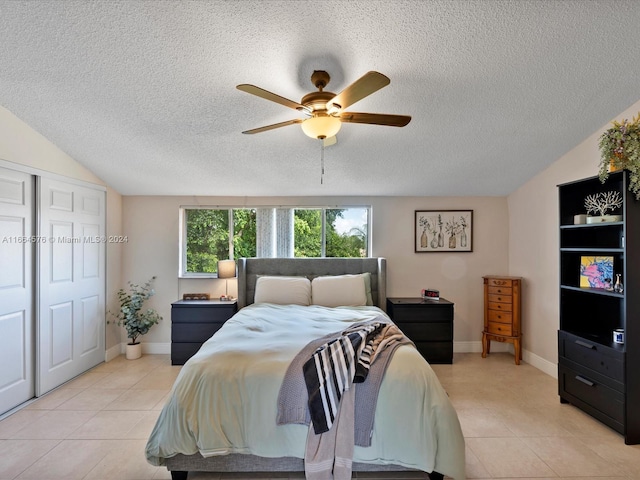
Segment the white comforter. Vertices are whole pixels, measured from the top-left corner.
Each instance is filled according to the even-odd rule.
[[[255,304],[242,309],[221,328],[183,367],[175,383],[169,400],[163,409],[147,443],[146,454],[150,464],[163,465],[165,459],[180,453],[188,455],[200,452],[204,457],[234,453],[247,453],[265,457],[304,457],[308,427],[301,425],[276,425],[277,397],[287,367],[298,351],[312,339],[345,329],[352,322],[372,319],[383,312],[375,307],[329,307]],[[432,369],[413,346],[401,346],[396,351],[383,380],[378,400],[371,447],[355,447],[354,461],[379,464],[395,464],[428,472],[435,471],[459,480],[465,479],[465,453],[464,440],[456,413]]]

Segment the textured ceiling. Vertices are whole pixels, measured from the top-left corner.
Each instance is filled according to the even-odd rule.
[[[447,1],[130,1],[0,0],[0,103],[124,195],[238,195],[242,196],[335,195],[500,195],[509,194],[640,98],[640,42],[635,38],[640,24],[640,1],[593,0],[573,1]],[[241,131],[300,117],[296,111],[237,90],[236,84],[251,83],[295,101],[314,89],[309,77],[314,69],[326,69],[333,78],[326,89],[337,93],[371,69],[391,78],[391,84],[346,110],[412,115],[412,122],[405,128],[344,124],[336,145],[326,148],[324,184],[320,183],[320,145],[295,125],[254,135],[241,135]]]

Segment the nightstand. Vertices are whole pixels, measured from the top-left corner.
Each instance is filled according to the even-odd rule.
[[[414,342],[418,350],[429,363],[438,364],[451,364],[453,360],[453,327],[454,307],[453,303],[441,297],[440,300],[424,300],[420,298],[387,298],[387,313],[404,334]]]
[[[171,329],[171,365],[182,365],[199,350],[203,343],[219,330],[222,326],[237,310],[237,301],[208,300],[194,301],[181,300],[173,303],[172,302],[171,317],[172,324]]]

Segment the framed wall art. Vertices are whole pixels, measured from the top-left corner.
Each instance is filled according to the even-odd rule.
[[[435,252],[472,252],[473,210],[415,210],[414,239],[416,253]]]

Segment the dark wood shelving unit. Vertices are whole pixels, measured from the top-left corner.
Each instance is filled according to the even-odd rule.
[[[571,403],[622,434],[627,444],[640,444],[640,360],[640,295],[628,292],[637,292],[640,285],[640,204],[628,190],[628,171],[612,172],[604,184],[594,177],[559,185],[559,232],[560,328],[558,334],[558,372],[560,400],[564,403]],[[574,215],[585,214],[584,201],[587,195],[618,190],[623,200],[622,221],[574,225]],[[600,288],[580,287],[580,265],[582,256],[613,256],[613,282],[616,274],[620,274],[625,290],[619,293]],[[625,329],[625,344],[613,343],[614,329]]]

